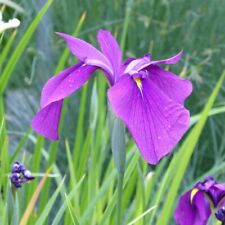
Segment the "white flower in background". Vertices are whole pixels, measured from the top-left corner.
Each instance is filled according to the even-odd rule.
[[[20,21],[18,19],[14,18],[8,21],[9,22],[4,22],[2,19],[2,14],[0,11],[0,33],[1,33],[6,30],[11,28],[15,28],[19,26],[20,25]]]

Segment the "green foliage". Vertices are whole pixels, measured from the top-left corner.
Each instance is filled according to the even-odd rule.
[[[6,13],[15,10],[19,13],[30,12],[19,15],[24,22],[27,18],[29,23],[17,31],[8,31],[2,36],[0,58],[0,191],[0,224],[48,224],[115,225],[121,218],[122,224],[149,225],[166,225],[173,224],[173,211],[180,193],[191,187],[193,183],[207,175],[214,175],[224,181],[225,158],[224,123],[224,114],[225,110],[223,81],[225,73],[218,79],[218,74],[223,71],[224,59],[222,53],[224,49],[224,28],[221,23],[224,19],[224,3],[218,0],[201,2],[193,0],[189,1],[180,0],[168,1],[145,0],[135,1],[107,1],[103,4],[100,0],[91,1],[57,0],[48,0],[33,20],[34,6],[30,1],[21,1]],[[9,112],[14,106],[7,101],[7,96],[12,90],[13,78],[22,78],[18,87],[24,86],[25,79],[21,75],[33,70],[30,61],[30,52],[41,58],[44,53],[36,49],[34,37],[39,35],[34,33],[41,21],[46,21],[44,15],[51,9],[53,30],[67,32],[94,42],[95,31],[102,27],[112,30],[121,42],[125,57],[135,55],[139,56],[150,50],[154,59],[168,56],[185,47],[184,60],[175,69],[188,78],[192,79],[195,88],[188,105],[192,113],[190,130],[171,155],[165,158],[155,167],[148,166],[141,157],[129,134],[126,132],[126,162],[124,180],[118,185],[117,168],[123,170],[124,162],[117,161],[115,165],[111,149],[111,133],[106,93],[108,85],[100,72],[74,96],[65,100],[60,127],[61,139],[59,143],[51,143],[33,133],[30,127],[21,122],[24,129],[22,133],[17,131]],[[32,172],[45,176],[36,179],[15,192],[12,188],[8,178],[12,163],[19,158]],[[53,53],[52,63],[55,69],[51,73],[56,74],[68,65],[74,64],[74,59],[66,48],[61,50],[64,43],[53,37],[51,41]],[[39,73],[34,67],[35,81],[43,80],[41,75],[49,76],[44,69]],[[33,107],[38,108],[38,103],[34,102],[23,114],[30,112]],[[123,141],[112,144],[118,150],[124,145]],[[120,134],[114,131],[113,138],[118,141]],[[29,89],[35,90],[35,82],[31,83]],[[120,219],[118,219],[118,198],[120,202],[119,206]],[[19,137],[14,140],[12,132]],[[214,103],[217,97],[217,104]]]

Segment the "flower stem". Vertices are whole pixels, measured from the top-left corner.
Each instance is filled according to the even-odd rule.
[[[112,130],[111,137],[111,143],[112,153],[114,158],[115,166],[117,170],[117,221],[117,225],[121,225],[122,223],[122,213],[121,215],[122,209],[122,202],[123,186],[123,182],[125,170],[126,158],[126,154],[125,133],[125,128],[122,122],[111,113],[110,112],[111,130]]]
[[[122,217],[121,213],[122,205],[122,201],[123,187],[124,173],[118,172],[118,182],[117,186],[118,192],[117,210],[117,225],[122,225]]]

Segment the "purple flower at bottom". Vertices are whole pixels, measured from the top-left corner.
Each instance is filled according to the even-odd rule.
[[[79,63],[68,68],[48,80],[42,90],[40,111],[35,116],[32,121],[32,128],[38,133],[51,140],[58,140],[58,130],[62,107],[64,99],[73,93],[86,83],[96,69],[102,70],[110,86],[108,90],[108,99],[113,112],[124,122],[136,143],[144,159],[151,164],[157,164],[160,159],[169,153],[178,142],[189,127],[189,112],[184,106],[184,101],[192,93],[192,85],[190,81],[180,78],[176,75],[160,67],[161,64],[174,64],[178,62],[182,56],[182,52],[173,57],[157,61],[152,61],[149,53],[140,58],[130,58],[122,63],[122,54],[119,46],[117,42],[110,32],[103,30],[99,30],[97,37],[101,51],[97,49],[90,44],[82,40],[63,33],[58,33],[58,35],[64,38],[72,54],[78,58]]]
[[[216,218],[220,221],[225,223],[225,207],[223,207],[219,209],[215,214]]]
[[[34,179],[34,177],[30,171],[23,165],[17,161],[13,164],[10,179],[12,184],[13,184],[15,188],[19,188],[23,185],[22,184]]]
[[[174,217],[176,224],[181,225],[206,225],[213,211],[218,210],[216,214],[216,218],[222,221],[221,219],[225,218],[225,214],[223,208],[221,208],[224,203],[225,191],[225,183],[220,184],[215,181],[213,177],[208,177],[202,182],[198,182],[193,188],[182,195],[179,200],[177,207],[176,206]]]

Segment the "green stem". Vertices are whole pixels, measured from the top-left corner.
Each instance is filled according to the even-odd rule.
[[[121,213],[122,205],[122,201],[123,187],[124,173],[122,172],[118,172],[118,182],[117,186],[118,192],[117,210],[117,225],[122,225],[122,217]]]
[[[122,51],[123,52],[125,48],[125,43],[127,34],[128,26],[130,18],[131,13],[131,9],[133,2],[133,0],[128,0],[127,2],[125,16],[123,29],[121,38],[120,42],[120,46]]]

